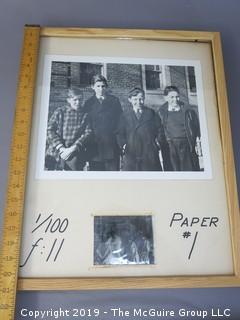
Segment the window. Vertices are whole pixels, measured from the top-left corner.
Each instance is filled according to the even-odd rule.
[[[188,66],[186,72],[187,70],[186,74],[187,72],[188,81],[189,89],[190,93],[196,93],[196,85],[195,72],[194,67],[190,66]]]
[[[161,73],[162,71],[160,66],[158,65],[145,65],[145,78],[146,90],[160,90],[161,86]]]
[[[102,74],[102,70],[103,66],[102,64],[84,63],[80,63],[79,67],[80,75],[80,80],[79,78],[80,86],[83,87],[89,86],[91,85],[92,77],[97,74]]]

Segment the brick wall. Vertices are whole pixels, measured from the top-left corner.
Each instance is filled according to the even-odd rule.
[[[49,117],[56,108],[66,103],[67,91],[68,87],[76,87],[81,88],[83,95],[83,104],[93,93],[90,85],[81,85],[80,63],[76,62],[53,62],[52,64],[51,87],[49,105]],[[110,63],[106,65],[106,75],[108,80],[109,88],[108,87],[109,92],[119,98],[123,109],[128,105],[128,92],[134,87],[143,87],[142,70],[141,65],[135,64],[124,64]],[[188,103],[188,95],[185,70],[185,66],[169,66],[168,68],[170,77],[170,81],[169,85],[174,85],[178,87],[180,91],[181,100],[186,103]],[[146,105],[156,110],[160,105],[164,103],[162,92],[157,92],[146,95]]]
[[[169,67],[171,80],[171,85],[178,87],[178,88],[180,92],[180,98],[183,102],[188,104],[189,103],[187,87],[186,78],[185,67],[183,66],[171,66]]]

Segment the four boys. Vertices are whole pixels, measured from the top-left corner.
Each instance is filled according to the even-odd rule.
[[[121,171],[200,171],[198,157],[195,151],[196,144],[200,138],[200,129],[197,115],[194,110],[180,101],[178,88],[174,86],[169,86],[164,89],[165,104],[161,106],[157,112],[145,106],[145,92],[140,88],[134,88],[129,93],[128,100],[130,105],[123,112],[118,98],[107,93],[107,80],[101,75],[95,75],[91,86],[95,94],[82,105],[82,96],[79,90],[68,90],[67,105],[56,109],[49,121],[47,133],[47,147],[45,165],[48,170],[71,170],[76,171],[83,170],[87,162],[91,171],[120,171],[120,154],[122,159]],[[56,162],[54,166],[49,160],[53,156]],[[161,150],[162,166],[159,156]]]

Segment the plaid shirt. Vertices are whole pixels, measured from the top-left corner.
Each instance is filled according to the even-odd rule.
[[[47,150],[47,154],[54,156],[58,159],[58,146],[69,147],[76,144],[79,149],[84,146],[89,139],[91,135],[92,131],[89,125],[88,118],[87,114],[82,112],[82,110],[75,110],[69,106],[63,106],[55,110],[49,121],[47,131],[47,142],[48,146]]]

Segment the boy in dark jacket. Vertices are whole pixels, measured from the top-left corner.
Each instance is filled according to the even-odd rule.
[[[165,158],[169,158],[169,162],[167,167],[167,171],[199,171],[200,169],[198,157],[196,153],[196,145],[200,140],[200,129],[198,117],[195,111],[189,106],[183,104],[180,100],[178,87],[172,86],[167,86],[164,91],[166,103],[159,108],[159,115],[162,121],[167,142],[167,144],[163,151]]]
[[[92,142],[88,144],[87,149],[89,157],[89,163],[90,171],[119,171],[120,151],[116,139],[116,131],[120,116],[122,112],[122,109],[118,98],[107,93],[107,81],[105,77],[101,75],[94,75],[92,82],[92,88],[94,92],[93,96],[86,101],[84,105],[84,110],[88,115],[93,132],[93,137]]]
[[[160,119],[153,109],[148,108],[144,105],[145,93],[141,88],[134,88],[129,93],[128,99],[131,107],[125,110],[120,119],[120,120],[117,132],[117,140],[124,156],[123,159],[123,164],[122,171],[161,171],[162,169],[159,157],[159,150],[163,134],[163,130]]]

